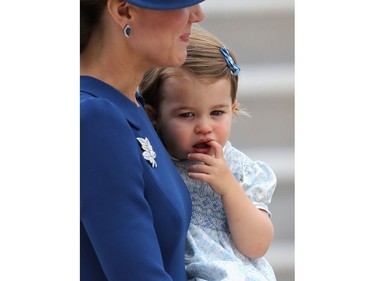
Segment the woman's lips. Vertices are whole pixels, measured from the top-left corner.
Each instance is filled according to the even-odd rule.
[[[190,34],[189,33],[187,34],[183,34],[180,38],[183,42],[188,43],[190,38]]]

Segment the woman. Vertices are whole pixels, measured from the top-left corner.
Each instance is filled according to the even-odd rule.
[[[81,213],[81,280],[159,280],[186,280],[186,273],[184,267],[184,254],[186,234],[191,216],[191,201],[188,191],[156,134],[143,108],[143,103],[137,91],[137,87],[146,71],[152,67],[181,65],[185,60],[191,25],[202,20],[204,16],[199,4],[203,0],[158,0],[134,0],[125,2],[120,0],[81,0],[81,54],[80,58],[81,70],[81,132],[80,136],[81,144]]]

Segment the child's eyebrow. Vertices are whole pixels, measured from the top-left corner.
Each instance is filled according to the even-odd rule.
[[[171,110],[176,111],[192,111],[196,110],[196,107],[182,104],[178,105],[177,105]],[[213,105],[209,107],[209,110],[217,109],[226,108],[231,106],[231,104],[225,103],[221,103],[219,104]]]
[[[195,108],[191,106],[181,105],[177,106],[172,109],[175,111],[179,111],[186,110],[184,111],[189,110],[194,110]]]
[[[228,103],[225,103],[221,104],[213,105],[212,108],[225,108],[232,105],[226,104]]]

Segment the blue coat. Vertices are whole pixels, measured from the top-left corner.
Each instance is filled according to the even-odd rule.
[[[187,280],[184,265],[184,255],[186,235],[191,217],[191,200],[187,189],[152,126],[142,106],[138,107],[114,88],[92,77],[81,76],[80,111],[80,157],[81,173],[80,180],[81,256],[81,281],[111,280],[152,281],[172,280],[177,281]],[[151,150],[141,144],[147,137],[157,158],[147,157]]]

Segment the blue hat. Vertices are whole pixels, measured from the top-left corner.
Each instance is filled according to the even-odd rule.
[[[158,10],[168,10],[179,9],[195,5],[199,3],[205,1],[203,0],[128,0],[127,2],[134,5],[142,8]]]

